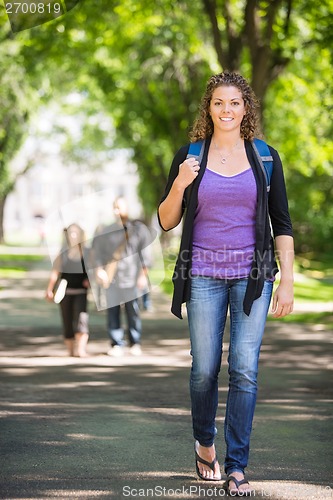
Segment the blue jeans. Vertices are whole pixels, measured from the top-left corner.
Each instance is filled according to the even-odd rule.
[[[127,322],[129,345],[139,344],[141,340],[142,322],[141,322],[139,306],[137,299],[129,300],[129,297],[135,296],[132,289],[123,289],[114,287],[113,289],[108,289],[107,293],[113,300],[112,304],[118,302],[113,298],[117,296],[119,304],[107,309],[107,327],[112,346],[118,345],[123,347],[126,343],[124,337],[124,330],[121,325],[121,304],[124,305]]]
[[[261,296],[253,304],[250,317],[243,312],[243,301],[248,279],[224,280],[206,277],[192,277],[191,298],[187,305],[188,320],[190,333],[192,364],[190,379],[190,389],[192,408],[193,436],[203,446],[209,447],[213,444],[216,432],[215,421],[218,403],[218,377],[221,365],[224,332],[228,307],[230,311],[230,341],[228,359],[229,386],[224,427],[226,445],[225,470],[227,474],[236,471],[243,472],[248,463],[250,436],[256,401],[258,364],[260,349],[267,315],[272,293],[273,283],[266,280]]]

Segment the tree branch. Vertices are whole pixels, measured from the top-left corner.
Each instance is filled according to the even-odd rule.
[[[244,31],[246,35],[248,44],[250,51],[252,61],[254,61],[256,58],[258,47],[260,43],[260,39],[259,22],[256,15],[256,8],[257,0],[247,0],[244,13]]]
[[[276,16],[278,8],[283,0],[271,0],[268,4],[267,12],[266,17],[266,26],[264,40],[265,45],[269,45],[272,38],[273,32],[273,28],[276,18]]]
[[[290,17],[291,17],[292,7],[292,0],[287,0],[287,13],[284,28],[284,33],[286,37],[289,35]]]
[[[217,15],[216,10],[217,12],[216,0],[202,0],[204,8],[209,18],[211,25],[214,45],[216,52],[218,60],[223,69],[227,64],[227,59],[225,51],[223,49],[221,41],[222,41],[222,35],[219,28],[218,24]]]
[[[232,16],[230,10],[230,5],[229,0],[225,0],[224,5],[224,15],[226,22],[226,28],[228,43],[227,68],[233,71],[239,70],[243,38],[243,32],[237,34],[233,27],[232,20]]]
[[[229,0],[225,0],[224,3],[224,15],[226,22],[226,26],[227,36],[230,41],[230,38],[234,36],[234,33],[232,27],[232,18],[230,12],[230,7]]]
[[[0,34],[0,43],[1,43],[8,40],[12,40],[14,39],[14,35],[10,28],[8,30],[5,25],[3,26],[2,26]],[[0,15],[7,16],[4,6],[3,9],[0,5]],[[9,22],[7,18],[8,24]]]

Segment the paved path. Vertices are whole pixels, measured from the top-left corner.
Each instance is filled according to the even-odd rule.
[[[220,484],[198,481],[195,474],[189,407],[188,378],[190,361],[186,322],[173,318],[169,312],[169,300],[156,291],[153,296],[155,312],[144,315],[143,355],[139,357],[127,356],[116,359],[106,356],[108,344],[105,333],[105,312],[91,312],[90,358],[67,358],[61,341],[61,326],[57,307],[42,300],[47,277],[44,264],[28,273],[24,278],[5,281],[0,302],[0,460],[0,499],[69,499],[182,498],[189,499],[222,498],[226,496]],[[256,492],[255,498],[296,500],[333,498],[332,415],[332,334],[322,325],[289,325],[277,321],[269,322],[261,356],[260,388],[253,432],[248,476]],[[226,368],[224,363],[221,373],[220,402],[217,446],[219,457],[223,458],[223,414],[226,391]]]

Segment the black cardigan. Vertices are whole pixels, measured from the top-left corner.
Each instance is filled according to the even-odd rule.
[[[269,146],[273,159],[274,164],[269,194],[267,194],[266,179],[249,141],[245,141],[246,154],[253,171],[257,187],[256,230],[256,243],[253,260],[243,305],[244,312],[249,316],[254,300],[260,297],[265,279],[271,279],[278,271],[274,253],[274,246],[271,231],[272,226],[274,238],[280,235],[286,235],[293,236],[292,227],[289,212],[284,178],[281,160],[276,150]],[[206,168],[208,154],[211,138],[207,138],[199,174],[191,185],[186,189],[184,194],[182,210],[185,217],[181,240],[180,249],[173,276],[174,291],[171,310],[173,314],[182,320],[181,307],[182,303],[190,300],[191,282],[192,240],[193,226],[198,197],[198,189]],[[180,149],[176,154],[172,163],[165,191],[160,203],[166,198],[179,171],[179,166],[186,158],[189,147],[189,144]],[[159,224],[163,227],[159,218]]]

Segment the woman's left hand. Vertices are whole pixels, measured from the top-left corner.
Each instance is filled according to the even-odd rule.
[[[289,314],[293,311],[294,296],[293,289],[293,282],[280,282],[273,296],[272,308],[271,310],[273,317],[277,318],[281,318]]]

